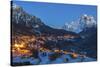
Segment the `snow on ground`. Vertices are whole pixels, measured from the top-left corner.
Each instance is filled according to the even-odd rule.
[[[81,62],[95,61],[97,60],[92,58],[87,57],[83,57],[79,56],[77,58],[73,58],[69,55],[71,54],[64,54],[58,58],[57,57],[54,61],[50,61],[48,57],[51,53],[52,55],[52,52],[47,52],[47,56],[42,56],[42,52],[39,52],[39,58],[38,59],[31,57],[24,58],[20,57],[17,57],[13,58],[13,63],[20,63],[29,62],[34,65],[39,64],[50,64],[63,63],[68,63]]]

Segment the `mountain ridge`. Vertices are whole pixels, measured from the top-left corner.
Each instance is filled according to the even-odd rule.
[[[36,32],[36,35],[38,33],[39,34],[43,33],[43,34],[47,35],[46,34],[50,35],[48,34],[53,35],[62,35],[66,34],[77,35],[76,33],[69,31],[68,31],[61,29],[56,29],[44,24],[41,20],[41,19],[35,16],[33,16],[27,13],[20,7],[15,5],[16,7],[13,8],[14,4],[12,7],[12,24],[13,28],[12,26],[13,29],[11,30],[18,32],[18,29],[20,32],[21,34],[21,32],[22,31],[27,30],[25,31],[31,30],[29,32],[31,33]],[[21,28],[21,30],[21,31],[20,30],[20,29],[17,28]]]

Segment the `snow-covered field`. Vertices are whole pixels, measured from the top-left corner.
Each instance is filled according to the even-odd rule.
[[[39,54],[39,58],[27,57],[26,58],[18,57],[13,58],[13,63],[20,63],[29,62],[29,63],[34,65],[43,64],[51,64],[64,63],[68,63],[81,62],[95,61],[97,60],[89,57],[83,56],[85,57],[83,57],[79,55],[79,56],[75,58],[71,57],[71,54],[64,54],[52,61],[49,59],[49,55],[54,54],[51,52],[47,52],[47,55],[46,56],[42,56],[42,52],[39,52],[38,56]]]

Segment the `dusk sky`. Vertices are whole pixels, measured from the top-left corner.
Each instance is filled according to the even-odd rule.
[[[96,18],[97,14],[97,7],[96,6],[82,5],[78,5],[66,4],[48,3],[38,2],[34,2],[20,1],[13,1],[13,5],[14,4],[21,6],[24,10],[25,11],[30,14],[35,16],[41,19],[45,24],[50,26],[53,27],[59,28],[63,26],[67,21],[68,23],[72,21],[76,21],[81,15],[85,14],[94,16],[96,19],[97,17]]]

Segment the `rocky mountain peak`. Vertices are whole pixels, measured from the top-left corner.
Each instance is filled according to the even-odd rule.
[[[64,24],[66,25],[63,26],[63,30],[64,28],[65,30],[74,32],[78,33],[87,28],[90,28],[98,26],[97,25],[97,23],[94,17],[86,14],[81,15],[76,21],[73,21],[69,23],[68,22]]]

